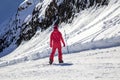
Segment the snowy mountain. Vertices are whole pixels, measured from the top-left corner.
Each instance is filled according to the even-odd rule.
[[[27,80],[39,80],[37,79],[46,80],[74,80],[74,79],[78,80],[82,79],[86,80],[90,79],[95,80],[119,80],[120,60],[120,54],[119,56],[120,48],[120,11],[120,1],[118,0],[90,0],[26,0],[22,3],[21,3],[15,16],[10,20],[8,24],[4,23],[3,25],[8,25],[0,30],[0,48],[1,52],[0,55],[7,55],[0,58],[0,79],[5,80],[22,80],[20,79]],[[64,59],[66,64],[64,65],[57,64],[57,60],[56,59],[52,66],[48,65],[48,57],[51,53],[51,49],[49,45],[49,37],[53,27],[54,23],[59,23],[59,28],[65,40],[66,45],[63,49]]]
[[[8,54],[18,47],[21,43],[23,41],[27,41],[31,39],[36,33],[38,30],[43,31],[47,29],[55,23],[55,22],[60,24],[61,25],[63,23],[71,23],[73,21],[74,17],[77,17],[77,13],[78,13],[85,9],[90,8],[93,6],[94,6],[98,7],[102,5],[107,6],[109,2],[108,0],[99,1],[95,1],[89,0],[91,1],[83,0],[25,0],[24,2],[20,4],[17,11],[14,16],[9,20],[11,21],[6,22],[2,25],[1,26],[2,28],[0,32],[0,53],[1,51],[0,57],[4,56]]]

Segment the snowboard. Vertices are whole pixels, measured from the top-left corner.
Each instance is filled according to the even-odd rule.
[[[74,64],[70,63],[55,63],[52,65],[61,66],[70,66]]]
[[[54,64],[50,64],[48,65],[59,66],[70,66],[74,64],[70,63],[52,63]]]
[[[72,63],[54,63],[50,64],[49,63],[45,64],[42,64],[42,66],[72,66],[74,64]]]

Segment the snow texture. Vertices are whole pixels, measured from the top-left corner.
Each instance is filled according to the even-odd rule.
[[[57,60],[57,56],[55,57],[55,61],[52,65],[48,65],[49,58],[48,58],[51,52],[51,49],[49,45],[49,37],[52,30],[52,26],[46,30],[47,31],[42,32],[38,30],[35,35],[30,41],[26,42],[23,41],[21,45],[7,56],[0,58],[0,80],[39,80],[37,79],[44,80],[96,80],[119,80],[120,78],[120,53],[119,55],[120,49],[120,18],[120,1],[118,0],[111,0],[108,6],[92,7],[84,10],[79,13],[75,14],[75,16],[76,16],[72,22],[68,24],[64,23],[63,22],[60,26],[59,24],[59,29],[62,33],[66,43],[66,47],[63,47],[64,60],[65,64],[58,64]],[[22,14],[19,15],[23,15],[25,16],[20,16],[21,20],[28,21],[31,19],[31,14],[29,14],[33,8],[33,4],[30,9],[20,13]],[[48,1],[44,1],[44,6],[40,15],[44,15],[44,13],[46,6],[50,3],[49,0]],[[6,51],[8,51],[15,47],[16,46],[11,45]],[[34,3],[37,5],[42,5],[39,3]],[[20,6],[25,6],[23,1],[22,5]],[[109,47],[113,47],[114,48],[109,48]]]

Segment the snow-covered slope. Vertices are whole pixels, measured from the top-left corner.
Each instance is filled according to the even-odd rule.
[[[18,47],[21,43],[21,42],[25,40],[29,40],[35,33],[37,29],[33,30],[35,29],[32,29],[32,33],[31,31],[30,33],[31,27],[32,26],[28,26],[28,25],[32,18],[33,19],[35,20],[36,18],[33,14],[34,10],[35,12],[36,7],[41,6],[41,4],[43,8],[41,10],[43,11],[40,13],[44,15],[45,14],[45,10],[48,5],[50,4],[51,0],[44,1],[42,0],[26,0],[18,6],[18,10],[16,11],[14,16],[9,20],[8,20],[1,25],[0,26],[1,27],[0,32],[0,57],[4,56],[8,54]],[[33,28],[34,26],[35,25],[32,25]],[[30,34],[30,38],[29,36]],[[29,37],[26,37],[27,36]]]
[[[115,0],[117,1],[110,1],[108,6],[92,7],[84,10],[77,14],[76,15],[76,16],[71,23],[67,24],[65,23],[61,23],[63,24],[59,25],[59,28],[62,33],[67,45],[64,49],[63,47],[63,53],[79,52],[80,51],[92,49],[110,47],[115,46],[119,46],[120,44],[120,26],[119,28],[120,22],[120,1]],[[19,47],[10,54],[9,55],[2,58],[0,59],[3,60],[7,60],[7,61],[15,58],[16,59],[24,59],[24,58],[28,60],[34,59],[38,59],[40,58],[49,56],[51,50],[49,46],[49,36],[51,32],[52,28],[52,26],[42,33],[40,30],[37,31],[35,35],[31,40],[27,42],[23,42]]]
[[[27,80],[39,80],[37,79],[46,80],[74,80],[74,79],[78,80],[82,79],[87,80],[89,79],[94,80],[119,80],[120,72],[119,73],[120,67],[120,53],[119,55],[120,49],[120,17],[120,1],[118,0],[111,0],[107,6],[101,6],[97,7],[95,6],[87,8],[83,10],[78,13],[75,13],[74,18],[71,23],[66,23],[62,22],[59,26],[59,29],[62,33],[66,43],[66,47],[63,47],[64,60],[65,64],[57,64],[57,56],[52,66],[48,65],[48,60],[49,60],[48,56],[49,56],[51,52],[51,48],[49,46],[49,37],[52,30],[53,25],[52,25],[46,30],[41,32],[41,29],[37,29],[37,31],[33,37],[28,41],[22,41],[22,42],[19,47],[16,48],[15,43],[14,43],[5,50],[5,51],[9,52],[12,48],[16,49],[8,55],[1,58],[0,59],[0,79],[5,80],[22,80],[20,79]],[[41,19],[41,15],[44,16],[45,10],[45,9],[50,2],[49,0],[45,1],[46,0],[41,0],[42,3],[43,1],[43,5],[42,4],[38,2],[34,2],[34,4],[28,3],[27,4],[31,4],[29,6],[27,5],[26,4],[26,1],[30,1],[32,2],[33,0],[26,0],[19,6],[22,6],[18,9],[20,10],[19,15],[21,16],[17,17],[17,19],[19,18],[18,24],[16,25],[20,26],[22,22],[20,21],[26,22],[26,25],[32,18],[32,13],[31,13],[34,6],[38,6],[40,5],[45,6],[40,10],[39,16]],[[18,29],[18,33],[13,34],[17,36],[19,34],[19,27]],[[106,49],[99,49],[101,48],[108,48]],[[14,29],[15,25],[11,28]],[[26,28],[25,30],[29,29],[30,28]],[[22,28],[25,27],[24,24]],[[109,47],[113,47],[114,48],[109,48]],[[89,50],[90,51],[85,51],[85,50]],[[8,29],[4,28],[4,30]]]
[[[7,22],[3,25],[1,25],[0,36],[0,57],[2,57],[8,54],[14,50],[20,45],[22,41],[27,41],[31,39],[36,33],[39,28],[41,32],[42,31],[43,31],[50,27],[56,22],[60,24],[65,22],[66,23],[71,23],[74,18],[74,17],[78,17],[75,15],[80,12],[82,12],[82,10],[93,7],[93,6],[97,8],[98,7],[103,6],[107,6],[109,2],[109,0],[25,0],[24,2],[20,4],[17,11],[16,11],[14,16]]]
[[[63,55],[64,61],[66,63],[62,64],[58,64],[57,59],[57,55],[55,58],[55,62],[52,64],[54,65],[48,65],[48,62],[49,58],[45,58],[33,61],[28,61],[26,62],[5,67],[0,67],[0,79],[3,80],[119,80],[120,78],[120,56],[119,51],[120,53],[120,47],[116,47],[112,48],[104,49],[97,50],[99,49],[95,50],[86,51],[82,52],[74,53]]]

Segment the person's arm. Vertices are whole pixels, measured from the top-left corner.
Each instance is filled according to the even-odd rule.
[[[63,44],[63,47],[65,47],[65,43],[63,38],[61,33],[61,40]]]

